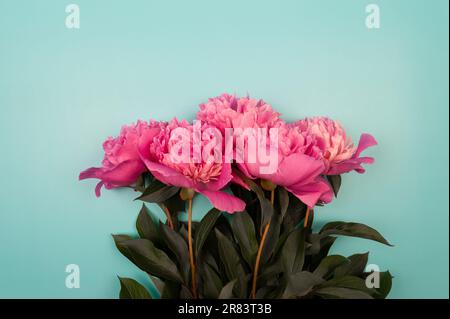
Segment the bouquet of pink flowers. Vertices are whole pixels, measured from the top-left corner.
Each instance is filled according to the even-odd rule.
[[[365,149],[377,143],[370,134],[362,134],[356,147],[339,122],[323,117],[308,118],[287,124],[272,107],[262,100],[224,94],[201,104],[194,122],[174,119],[168,122],[140,121],[133,125],[123,127],[118,137],[107,139],[103,145],[105,155],[101,167],[90,168],[80,173],[80,179],[94,178],[99,180],[94,192],[99,197],[102,188],[132,187],[140,193],[139,201],[159,204],[166,217],[165,222],[157,221],[144,204],[136,222],[139,238],[123,235],[113,235],[118,250],[134,264],[149,275],[162,298],[383,298],[390,292],[392,278],[388,271],[366,271],[368,254],[357,254],[347,257],[328,254],[337,236],[351,236],[369,239],[390,245],[382,235],[368,225],[338,221],[326,224],[316,234],[312,228],[315,207],[329,203],[337,196],[341,183],[341,174],[354,171],[364,173],[363,164],[373,164],[374,158],[360,156]],[[152,298],[146,288],[133,279],[121,278],[120,298]],[[195,196],[205,196],[213,207],[200,221],[192,221],[192,204]],[[187,223],[178,218],[178,213],[188,211]]]

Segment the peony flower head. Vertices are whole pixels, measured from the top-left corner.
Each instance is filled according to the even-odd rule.
[[[96,196],[99,197],[101,188],[103,186],[108,189],[126,186],[133,184],[146,169],[144,164],[141,159],[137,148],[139,140],[146,139],[150,139],[160,130],[160,126],[158,122],[152,122],[138,121],[137,123],[127,126],[123,126],[119,135],[116,138],[110,137],[103,143],[104,157],[101,167],[91,167],[80,173],[79,178],[81,180],[91,178],[101,179],[95,189]]]
[[[172,121],[162,124],[161,131],[150,140],[142,139],[139,144],[140,155],[147,168],[157,179],[166,184],[186,188],[192,189],[208,198],[216,208],[231,213],[244,210],[246,204],[240,199],[221,191],[233,178],[231,170],[231,163],[224,162],[223,153],[222,133],[214,127],[205,123],[197,127],[184,120],[173,119]]]
[[[337,175],[355,170],[359,173],[363,173],[365,171],[361,164],[370,164],[374,162],[373,157],[359,157],[360,153],[367,148],[371,146],[378,145],[376,141],[370,134],[362,134],[357,148],[349,137],[347,137],[345,130],[338,122],[325,117],[315,117],[302,120],[289,125],[316,137],[317,145],[320,148],[322,157],[326,167],[325,175]]]
[[[273,184],[281,186],[292,193],[309,207],[313,207],[319,201],[329,203],[332,199],[332,191],[329,185],[321,175],[324,171],[325,167],[314,137],[293,127],[287,125],[283,125],[275,128],[278,133],[278,140],[274,146],[272,142],[265,145],[268,154],[270,150],[275,151],[277,156],[276,169],[268,173],[263,172],[263,165],[259,159],[255,162],[250,162],[238,163],[239,168],[248,178],[258,178],[272,182]]]
[[[279,118],[280,114],[274,111],[271,106],[262,100],[253,99],[249,97],[240,98],[233,95],[226,94],[226,93],[214,98],[210,98],[206,103],[199,105],[200,109],[197,114],[196,119],[202,121],[214,126],[223,131],[225,128],[246,127],[258,127],[263,128],[276,127],[282,125],[283,121]]]

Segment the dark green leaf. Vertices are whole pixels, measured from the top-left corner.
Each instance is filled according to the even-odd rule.
[[[376,296],[377,298],[381,299],[385,299],[388,295],[391,289],[392,285],[392,278],[393,278],[389,271],[385,271],[387,272],[381,272],[379,273],[380,277],[380,286],[377,290],[379,294],[380,295]]]
[[[144,175],[140,175],[137,180],[134,187],[135,191],[144,192],[145,188],[145,179]]]
[[[183,299],[193,299],[193,296],[191,292],[186,286],[182,285],[181,288],[180,293],[180,297],[178,298]]]
[[[300,272],[303,268],[305,257],[305,229],[296,229],[290,233],[283,247],[282,252],[283,265],[285,270],[288,274]]]
[[[261,266],[263,265],[269,260],[277,246],[280,235],[280,222],[281,216],[278,214],[274,214],[272,217],[269,229],[264,244],[261,255]]]
[[[155,287],[161,296],[163,290],[164,290],[165,283],[159,278],[155,276],[149,275],[149,276]]]
[[[168,209],[171,214],[171,215],[175,216],[179,212],[184,212],[186,209],[186,201],[182,200],[181,197],[176,194],[163,202],[163,206],[164,204]]]
[[[120,299],[152,299],[151,296],[145,287],[144,287],[135,280],[134,279],[118,277],[120,281],[121,286],[120,295]]]
[[[283,227],[288,230],[291,230],[297,226],[304,217],[305,217],[306,213],[307,206],[303,203],[295,196],[290,193],[289,194],[289,201],[287,210],[284,216],[283,223]]]
[[[144,239],[134,239],[136,240],[121,241],[118,245],[127,249],[131,255],[131,261],[142,270],[152,275],[164,278],[176,282],[183,282],[176,266],[168,256],[161,250],[156,248],[151,241]]]
[[[288,276],[287,281],[287,285],[282,297],[285,299],[288,298],[302,297],[306,295],[311,292],[316,285],[323,284],[324,280],[317,276],[309,272],[305,271],[302,271]]]
[[[226,237],[217,229],[215,230],[216,234],[218,243],[218,250],[220,258],[224,267],[224,269],[228,279],[231,280],[238,278],[239,274],[244,273],[244,271],[239,255],[231,241]]]
[[[367,253],[361,254],[355,254],[349,257],[348,256],[349,263],[345,264],[342,265],[337,268],[336,267],[335,276],[339,276],[339,277],[348,275],[361,276],[363,273],[367,264],[368,258],[368,251]]]
[[[213,208],[203,217],[195,231],[195,251],[197,256],[198,256],[202,248],[204,243],[208,236],[211,230],[214,226],[218,218],[220,217],[221,213],[220,211],[214,208]]]
[[[339,222],[332,222],[327,224],[322,228],[320,232],[323,236],[332,235],[340,235],[363,238],[373,240],[387,245],[392,246],[379,232],[372,228],[366,225],[358,223],[350,223],[338,221]]]
[[[181,271],[185,283],[189,283],[189,276],[190,270],[188,246],[182,236],[164,224],[160,222],[160,227],[162,236],[167,246],[172,252],[175,256],[178,262],[180,271]]]
[[[207,264],[203,264],[201,268],[202,270],[201,274],[202,278],[202,283],[201,281],[202,289],[202,293],[204,298],[217,299],[223,287],[222,283],[220,278],[216,272],[212,267]]]
[[[161,299],[176,299],[180,298],[180,284],[169,281],[166,281],[164,287],[164,288],[161,294]]]
[[[238,243],[243,257],[250,267],[253,267],[255,263],[255,260],[258,248],[258,245],[255,233],[255,229],[253,221],[249,215],[245,210],[244,212],[240,212],[235,215],[231,222],[232,231]]]
[[[179,192],[179,187],[172,186],[166,185],[162,183],[155,180],[146,189],[136,200],[139,200],[152,203],[161,203],[167,200]]]
[[[315,291],[315,294],[321,296],[322,298],[329,299],[373,299],[373,297],[366,293],[365,292],[353,289],[337,287],[325,287],[327,288],[322,288]]]
[[[314,271],[313,273],[318,276],[322,278],[327,278],[332,272],[336,270],[336,273],[339,266],[344,267],[348,264],[350,264],[350,263],[349,259],[339,255],[331,255],[324,258],[319,265]],[[345,266],[340,266],[343,265]]]
[[[287,211],[289,204],[289,195],[287,191],[286,191],[284,187],[278,187],[278,193],[280,209],[280,213],[283,219]]]
[[[159,233],[157,224],[155,223],[150,215],[150,213],[145,204],[143,204],[137,219],[136,223],[136,227],[140,237],[144,239],[147,239],[153,242],[158,242],[159,240]]]
[[[236,279],[234,279],[226,284],[222,289],[218,297],[218,299],[231,299],[233,296],[233,289],[236,283]]]
[[[334,193],[336,197],[337,197],[341,184],[341,180],[342,180],[340,175],[328,175],[327,178],[331,185]]]
[[[321,285],[320,288],[331,287],[335,287],[348,288],[362,291],[370,295],[378,295],[378,292],[374,289],[368,288],[364,279],[354,276],[342,276],[344,277],[339,277],[333,278],[330,280]]]
[[[320,247],[319,251],[315,254],[311,256],[311,258],[310,269],[314,269],[319,265],[323,258],[325,258],[328,254],[331,247],[336,239],[336,237],[328,236],[327,236],[320,239]]]
[[[273,206],[270,202],[266,197],[264,192],[260,186],[259,186],[254,182],[250,180],[247,182],[251,190],[254,191],[257,196],[260,203],[261,209],[261,223],[260,227],[262,228],[263,227],[268,223],[272,216],[274,212],[274,210]]]
[[[130,236],[126,235],[112,235],[113,238],[116,246],[119,251],[126,257],[130,260],[132,261],[132,257],[130,252],[129,251],[126,247],[120,245],[120,243],[126,241],[134,239]]]

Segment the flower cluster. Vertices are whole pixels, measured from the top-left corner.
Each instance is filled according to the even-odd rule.
[[[362,134],[356,147],[338,122],[324,117],[306,118],[290,123],[285,122],[271,105],[261,100],[224,94],[201,104],[194,121],[173,119],[169,122],[139,121],[133,125],[123,127],[118,137],[107,139],[103,145],[105,156],[101,167],[90,168],[80,173],[80,179],[93,178],[100,179],[94,191],[99,197],[101,188],[131,187],[143,193],[136,199],[160,205],[166,216],[165,222],[156,222],[144,204],[135,223],[140,238],[123,235],[113,235],[115,243],[121,253],[149,276],[163,298],[385,298],[390,290],[392,277],[388,271],[368,273],[365,269],[368,259],[367,253],[346,257],[327,254],[337,236],[361,237],[390,245],[382,235],[372,228],[361,223],[333,222],[325,224],[318,233],[313,233],[314,206],[331,202],[338,192],[341,184],[341,174],[353,171],[364,173],[363,164],[373,163],[374,158],[361,156],[362,151],[377,143],[370,134]],[[132,278],[119,278],[121,286],[120,298],[152,298],[146,288]],[[199,221],[193,221],[193,199],[196,194],[206,196],[214,207]],[[180,219],[177,213],[187,211],[187,222]],[[237,213],[226,219],[223,212]],[[370,281],[380,282],[378,286],[366,284]]]
[[[259,179],[284,188],[311,208],[318,203],[329,203],[333,198],[332,188],[326,176],[338,175],[352,171],[364,173],[363,164],[373,163],[374,159],[370,157],[360,157],[361,151],[377,143],[370,134],[362,134],[358,146],[354,145],[342,126],[336,121],[323,117],[306,118],[292,123],[286,123],[270,105],[262,100],[223,94],[200,105],[196,118],[201,130],[196,132],[194,124],[187,121],[174,119],[168,122],[140,121],[133,125],[123,127],[118,137],[107,139],[103,145],[105,156],[101,167],[87,169],[80,174],[80,179],[95,178],[100,180],[95,190],[98,197],[102,186],[108,189],[133,185],[144,172],[149,172],[162,183],[191,190],[208,198],[217,209],[231,213],[245,210],[245,202],[223,191],[231,182],[247,187],[240,176],[252,179]],[[275,165],[272,170],[264,170],[265,164],[248,140],[250,136],[245,134],[248,129],[259,130],[264,136],[264,141],[259,135],[257,148],[274,155]],[[209,161],[200,157],[195,159],[195,138],[201,143],[199,149],[208,148],[213,153],[217,145],[222,152],[218,154],[208,154],[215,159]],[[187,147],[188,151],[181,160],[173,156]],[[230,143],[224,143],[229,129],[234,140]],[[231,151],[230,160],[225,160],[227,144]],[[277,138],[274,144],[269,135],[275,130]],[[214,138],[206,137],[208,130],[216,132]],[[235,141],[241,138],[243,142],[238,145]]]

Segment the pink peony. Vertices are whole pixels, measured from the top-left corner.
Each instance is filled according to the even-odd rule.
[[[102,167],[92,167],[80,173],[79,178],[81,180],[91,178],[101,179],[95,189],[95,195],[99,198],[102,185],[109,189],[126,186],[133,184],[142,173],[146,171],[146,168],[140,157],[137,147],[138,141],[143,139],[148,140],[160,131],[160,124],[157,122],[148,123],[143,121],[138,121],[137,123],[129,126],[123,126],[119,136],[115,138],[110,137],[103,143],[103,147],[105,154],[102,163]]]
[[[324,171],[325,167],[320,154],[320,150],[314,137],[293,127],[285,125],[278,128],[278,144],[275,148],[278,153],[276,171],[269,173],[262,173],[262,165],[257,159],[256,163],[245,162],[237,164],[240,169],[248,178],[259,178],[270,181],[276,185],[282,186],[292,193],[309,207],[313,207],[319,200],[326,203],[332,201],[332,190],[329,185],[321,175]],[[268,150],[274,146],[266,145]]]
[[[360,153],[367,148],[378,144],[370,134],[362,134],[357,148],[355,147],[350,137],[347,137],[344,128],[337,122],[325,117],[314,117],[301,120],[290,125],[315,136],[317,140],[317,144],[321,151],[323,160],[326,166],[325,175],[337,175],[355,170],[359,173],[363,173],[365,171],[361,164],[372,164],[375,160],[371,157],[359,157]]]
[[[261,100],[253,99],[248,97],[240,98],[226,93],[214,98],[210,98],[206,103],[200,105],[200,109],[196,116],[197,120],[200,120],[216,127],[223,132],[225,128],[246,127],[260,127],[265,128],[281,126],[283,122],[279,117],[279,113],[274,111],[270,105]]]
[[[139,144],[139,151],[142,159],[148,169],[157,179],[166,184],[186,188],[192,189],[208,198],[215,207],[223,211],[231,213],[245,210],[245,203],[241,200],[231,195],[221,191],[233,178],[230,163],[225,163],[222,154],[220,158],[216,158],[212,150],[207,159],[201,158],[196,160],[193,155],[195,151],[193,149],[195,134],[194,126],[185,121],[174,120],[164,124],[160,132],[154,136],[151,140],[143,138]],[[221,132],[209,125],[203,124],[201,128],[201,132],[206,132],[210,129],[219,133],[219,139],[223,138]],[[209,143],[198,136],[202,150]],[[179,154],[180,146],[188,146],[188,153],[184,153]],[[222,140],[216,140],[217,145],[223,151]]]

